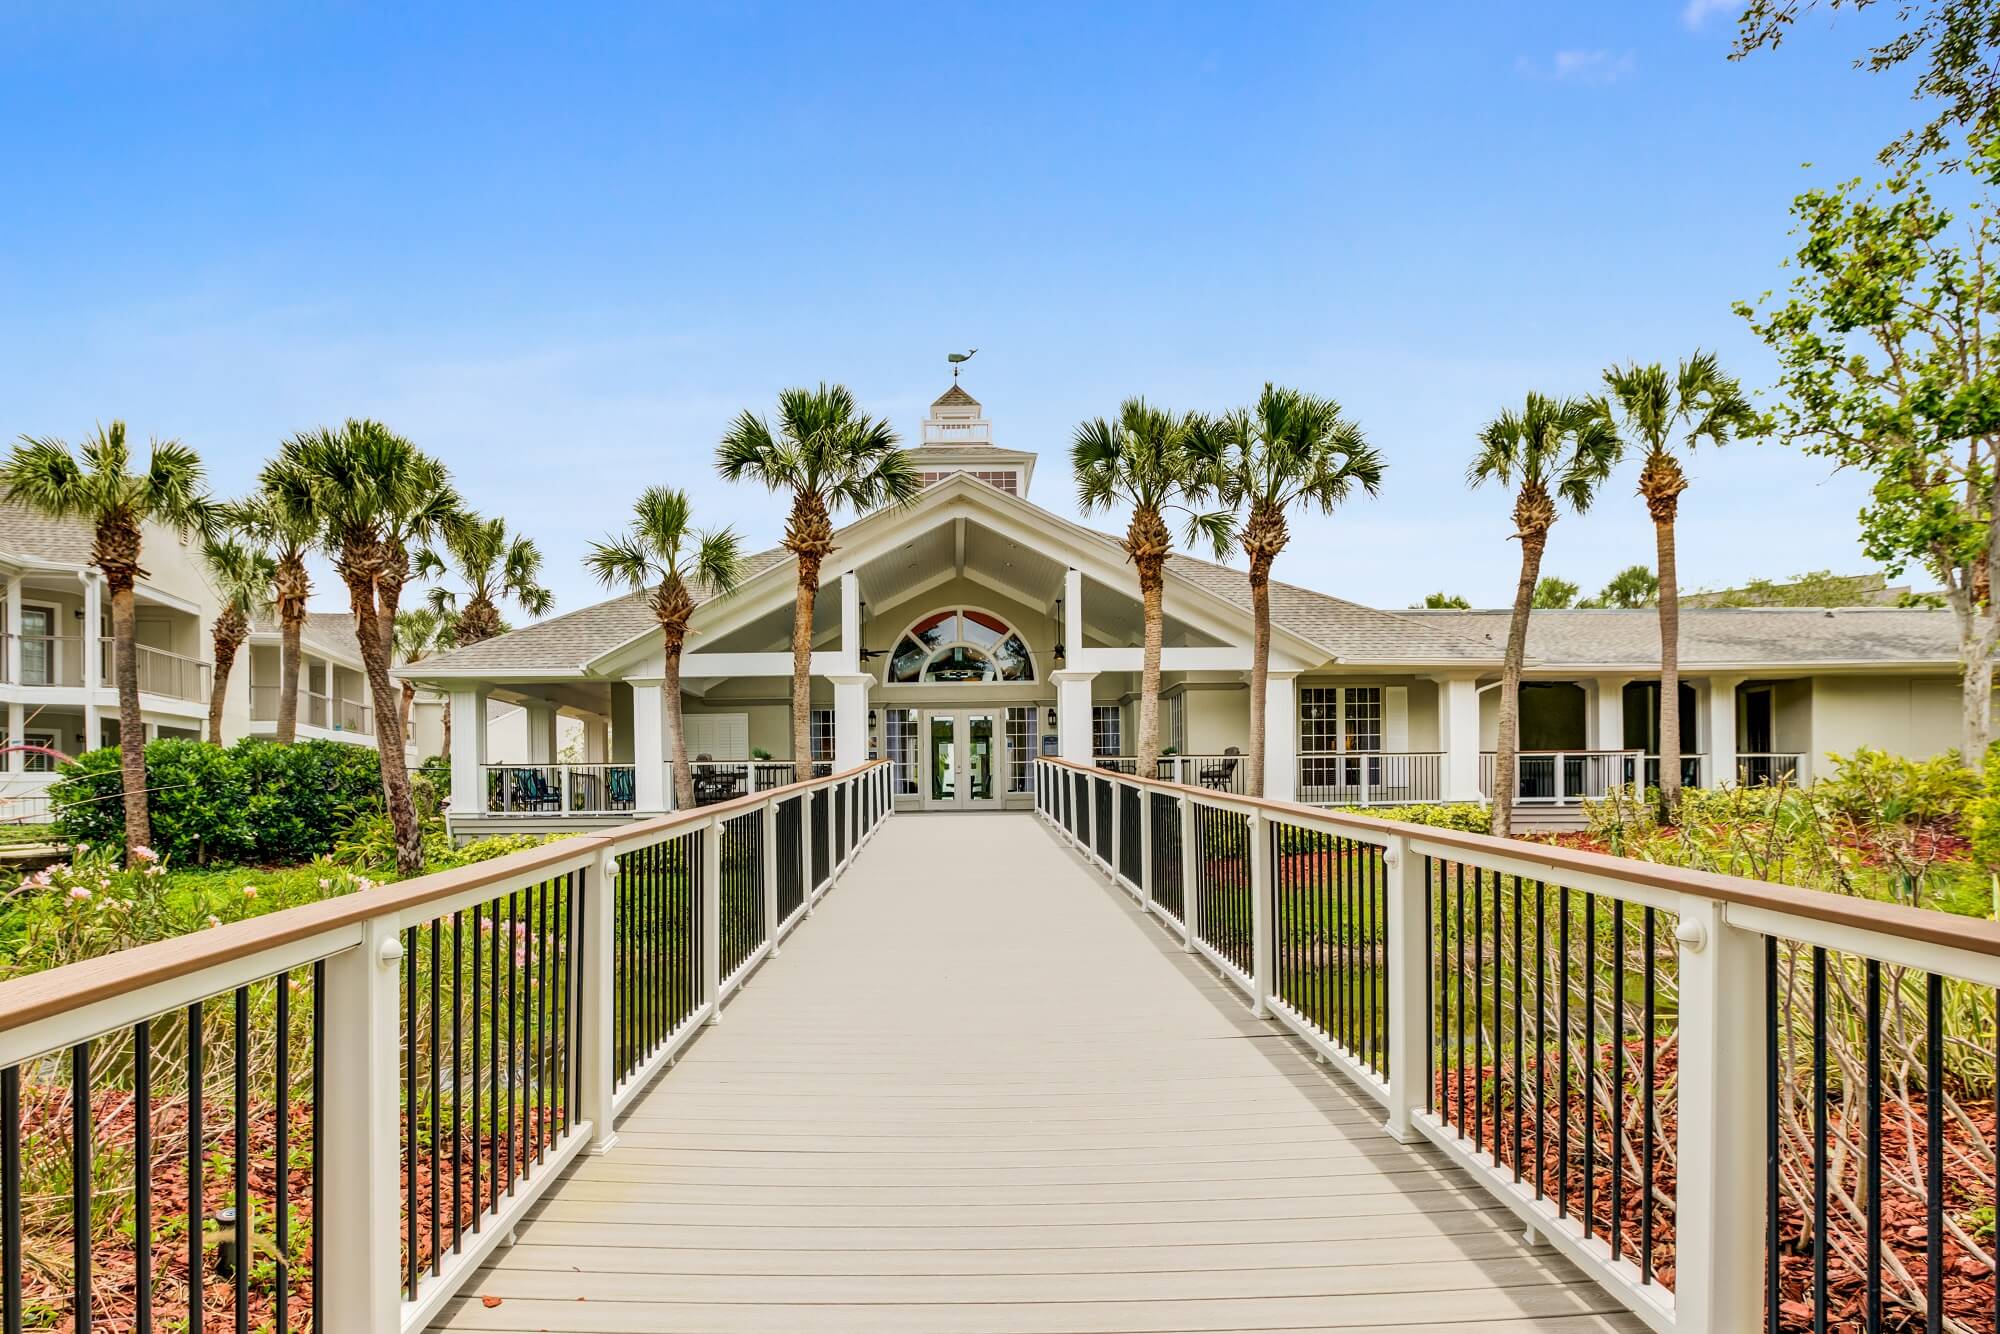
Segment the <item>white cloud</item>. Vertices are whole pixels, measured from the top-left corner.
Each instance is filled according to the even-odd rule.
[[[1553,77],[1560,80],[1591,84],[1610,84],[1633,72],[1636,63],[1630,52],[1620,53],[1599,49],[1595,50],[1562,50],[1555,53],[1553,60]]]
[[[1687,0],[1682,12],[1682,21],[1689,29],[1698,29],[1702,27],[1709,15],[1733,8],[1738,0]]]

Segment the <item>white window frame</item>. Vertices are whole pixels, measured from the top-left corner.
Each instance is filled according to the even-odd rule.
[[[1122,706],[1117,704],[1094,704],[1092,708],[1091,725],[1092,758],[1116,757],[1122,754],[1123,728],[1123,715]],[[1102,740],[1107,730],[1104,725],[1108,719],[1110,725],[1108,729],[1112,742],[1111,749],[1105,749]]]

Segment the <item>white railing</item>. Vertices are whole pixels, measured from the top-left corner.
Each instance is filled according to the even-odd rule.
[[[482,766],[485,814],[530,816],[541,815],[602,815],[635,810],[636,782],[634,765],[624,764],[515,763]]]
[[[1178,754],[1160,757],[1157,763],[1157,775],[1160,779],[1240,795],[1247,791],[1248,758],[1232,749],[1219,753]]]
[[[1944,1073],[1947,1050],[1981,1051],[2000,979],[2000,924],[1834,894],[1142,780],[1054,759],[1036,761],[1037,813],[1241,995],[1253,1014],[1292,1032],[1383,1108],[1387,1133],[1403,1143],[1430,1143],[1517,1217],[1532,1244],[1550,1244],[1656,1331],[1723,1334],[1767,1328],[1808,1329],[1814,1307],[1845,1329],[1838,1305],[1868,1271],[1884,1277],[1891,1314],[1991,1307],[1995,1275],[1990,1249],[1963,1230],[1948,1179],[1990,1205],[1996,1166],[1993,1141],[1955,1129],[1947,1098],[1992,1098],[1991,1068],[1961,1054],[1967,1076]],[[1861,1226],[1865,1179],[1921,1217],[1886,1234]],[[1812,1258],[1791,1248],[1818,1216],[1820,1254],[1847,1286],[1816,1297]],[[1952,1038],[1947,1015],[1988,1015],[1984,1037]],[[1766,1287],[1765,1236],[1785,1236],[1777,1286]],[[1885,1109],[1885,1060],[1898,1063],[1897,1102]],[[1838,1042],[1839,1098],[1829,1104],[1829,1047]],[[1892,1032],[1895,1052],[1855,1034]],[[1890,1273],[1884,1249],[1900,1249],[1904,1266]],[[1942,1261],[1911,1277],[1927,1248]],[[1889,1123],[1914,1138],[1883,1140]]]
[[[34,1296],[34,1311],[67,1328],[79,1300],[116,1299],[120,1327],[144,1301],[163,1327],[185,1280],[165,1281],[164,1257],[196,1240],[196,1270],[209,1285],[208,1327],[248,1323],[285,1289],[294,1328],[382,1333],[425,1330],[581,1153],[616,1153],[615,1121],[827,894],[892,809],[885,766],[877,764],[702,810],[677,813],[134,948],[0,984],[0,1173],[10,1194],[0,1218],[10,1309],[64,1257],[82,1219],[85,1261]],[[152,1183],[156,1163],[202,1170],[258,1229],[256,1251],[235,1267],[232,1235],[178,1179]],[[25,1218],[15,1197],[25,1160],[45,1170],[52,1156],[84,1168]],[[90,1254],[127,1255],[163,1266],[151,1289]],[[187,1143],[189,1091],[207,1101],[195,1143]],[[131,1153],[134,1122],[150,1140],[151,1153]],[[133,1235],[133,1200],[150,1226]]]
[[[1297,757],[1297,799],[1304,804],[1346,806],[1399,805],[1442,801],[1443,795],[1444,752],[1306,752]]]
[[[961,422],[953,421],[925,421],[923,429],[923,440],[927,443],[974,443],[991,441],[991,423],[983,420]]]
[[[697,805],[708,805],[756,792],[766,791],[793,782],[794,765],[790,761],[749,760],[745,761],[690,761],[690,769]]]
[[[184,701],[206,703],[209,693],[210,665],[198,659],[141,644],[134,645],[140,691]],[[114,641],[106,636],[102,649],[105,666],[105,685],[116,685],[111,668],[114,652]]]
[[[1782,783],[1793,787],[1806,781],[1805,755],[1796,753],[1739,753],[1736,758],[1736,783],[1740,786],[1764,786]]]
[[[1516,754],[1516,805],[1564,805],[1599,799],[1614,788],[1629,787],[1640,781],[1643,755],[1637,751],[1576,750],[1572,751],[1523,751]],[[1480,786],[1481,795],[1490,801],[1494,792],[1496,754],[1490,751],[1481,753]]]

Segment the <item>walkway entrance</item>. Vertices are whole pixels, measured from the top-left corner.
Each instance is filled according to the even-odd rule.
[[[923,711],[919,730],[924,744],[921,797],[924,810],[956,809],[961,810],[997,809],[1001,792],[1001,761],[1004,743],[1000,733],[999,712],[992,709],[970,708]]]
[[[1432,1148],[1399,1146],[1382,1132],[1379,1109],[1357,1100],[1225,987],[1027,814],[888,821],[834,891],[693,1046],[625,1115],[611,1155],[581,1159],[439,1322],[452,1331],[732,1330],[747,1334],[1305,1330],[1602,1334],[1644,1327],[1549,1251],[1525,1249],[1512,1216]]]

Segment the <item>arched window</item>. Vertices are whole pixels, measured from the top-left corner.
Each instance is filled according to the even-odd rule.
[[[891,657],[886,678],[888,683],[945,683],[1034,681],[1035,674],[1032,656],[1024,638],[993,614],[973,608],[951,608],[932,612],[913,623],[898,640]]]

